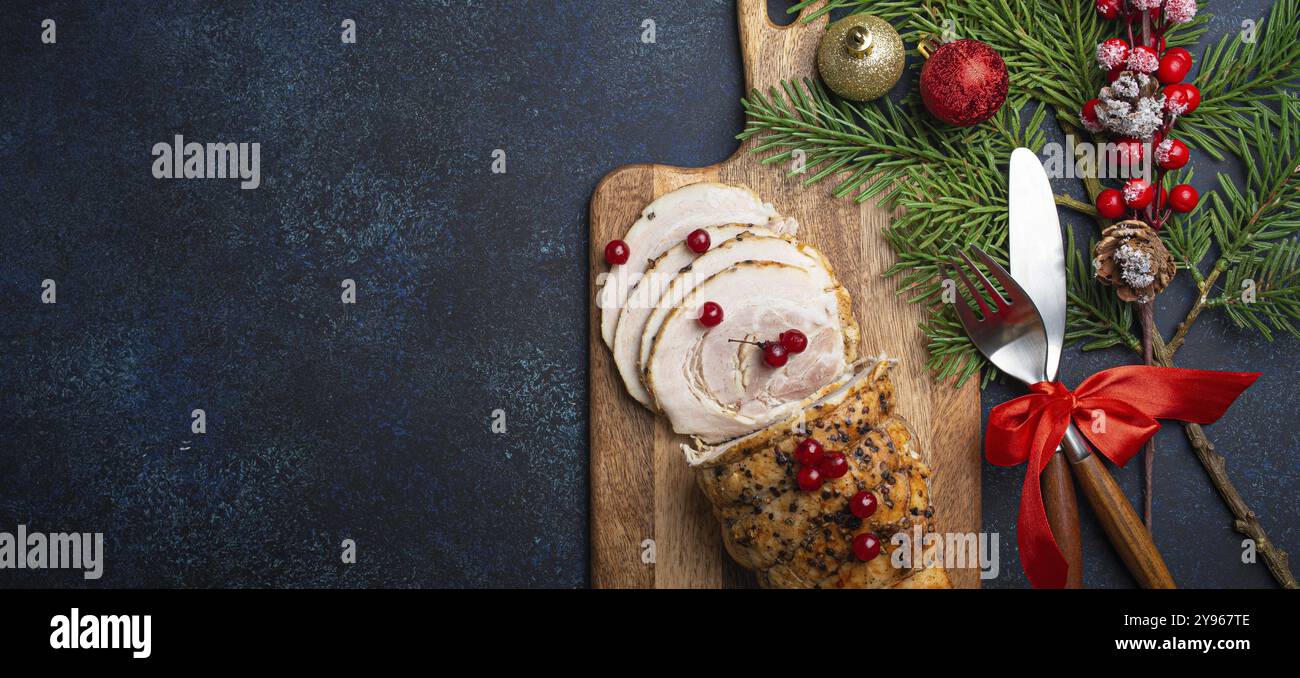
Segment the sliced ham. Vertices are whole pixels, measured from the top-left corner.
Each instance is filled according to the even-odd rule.
[[[697,259],[709,256],[733,238],[743,233],[758,235],[776,236],[774,232],[762,227],[730,225],[707,228],[715,248],[702,255],[692,251],[683,241],[663,253],[650,265],[631,291],[620,312],[612,347],[615,363],[630,395],[647,407],[655,409],[652,398],[642,382],[641,358],[642,335],[651,314],[661,302],[663,293],[682,275],[686,275],[684,269],[699,270]]]
[[[835,285],[829,265],[821,254],[810,246],[798,243],[792,236],[763,236],[757,233],[755,237],[738,236],[735,240],[722,243],[697,258],[689,270],[674,278],[664,291],[656,307],[652,309],[642,331],[638,360],[643,374],[649,362],[650,346],[669,313],[702,281],[732,265],[745,261],[771,261],[790,264],[815,271],[827,288]]]
[[[698,440],[692,445],[681,445],[689,466],[711,467],[731,462],[776,443],[788,436],[805,428],[810,420],[820,420],[823,414],[838,409],[842,404],[866,391],[874,391],[883,396],[868,400],[865,407],[853,412],[868,425],[875,425],[888,410],[878,415],[873,413],[873,408],[894,400],[894,388],[887,375],[895,361],[883,356],[866,360],[854,375],[823,396],[784,420],[757,431],[717,444],[703,444]]]
[[[602,336],[606,344],[612,347],[620,311],[633,287],[652,261],[672,247],[682,242],[691,231],[700,228],[732,224],[764,226],[778,217],[774,208],[763,201],[749,188],[709,182],[702,182],[683,187],[662,196],[648,205],[623,238],[630,251],[629,262],[611,269],[599,294]],[[776,226],[784,230],[794,227],[793,221],[781,220]]]
[[[677,433],[691,435],[711,443],[742,436],[780,420],[825,394],[849,377],[849,366],[855,356],[858,332],[850,311],[848,293],[835,282],[820,255],[804,257],[803,266],[771,261],[741,261],[708,277],[669,312],[651,342],[644,383]],[[766,366],[757,347],[737,342],[772,340],[791,327],[803,331],[809,339],[808,348],[779,369]],[[699,308],[706,300],[721,304],[725,315],[721,324],[708,329],[697,322]]]

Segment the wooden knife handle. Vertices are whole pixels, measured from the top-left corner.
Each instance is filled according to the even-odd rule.
[[[1110,541],[1131,573],[1142,588],[1177,588],[1170,573],[1145,526],[1122,491],[1096,454],[1089,454],[1081,460],[1072,462],[1072,468],[1086,498],[1093,509]]]
[[[1069,567],[1065,588],[1083,588],[1083,568],[1078,508],[1073,480],[1069,464],[1063,452],[1058,449],[1050,459],[1041,478],[1043,497],[1049,523],[1054,537]]]

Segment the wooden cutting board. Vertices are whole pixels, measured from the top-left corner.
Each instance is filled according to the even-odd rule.
[[[926,372],[924,339],[917,327],[923,309],[896,297],[895,281],[881,277],[894,257],[881,233],[891,215],[871,202],[860,205],[830,196],[831,180],[805,189],[776,166],[761,166],[749,150],[756,140],[749,140],[726,162],[697,170],[650,164],[626,165],[606,175],[595,190],[590,207],[591,300],[589,309],[592,584],[597,587],[754,587],[754,577],[729,559],[722,544],[719,528],[678,447],[686,438],[674,435],[665,419],[651,414],[626,393],[610,353],[602,341],[596,295],[599,274],[607,271],[602,249],[609,240],[621,238],[647,204],[660,195],[687,184],[708,180],[749,186],[784,215],[798,218],[799,238],[822,250],[853,297],[855,313],[862,329],[862,354],[886,353],[903,361],[892,373],[899,392],[899,412],[911,422],[931,456],[937,525],[939,532],[977,532],[980,528],[980,410],[978,389],[973,379],[960,389],[933,382]],[[739,0],[738,20],[746,90],[815,75],[815,51],[828,19],[782,27],[769,21],[764,0]],[[979,587],[978,570],[968,569],[950,572],[958,587]]]

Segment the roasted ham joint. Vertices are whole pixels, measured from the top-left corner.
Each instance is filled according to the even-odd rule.
[[[822,253],[795,238],[798,226],[746,187],[702,182],[669,192],[647,205],[622,239],[603,244],[610,270],[597,293],[602,335],[629,394],[645,407],[666,417],[675,432],[692,438],[682,449],[722,529],[723,541],[732,558],[755,573],[764,587],[889,588],[947,588],[951,586],[943,567],[923,562],[901,566],[892,562],[891,535],[929,529],[933,516],[925,455],[908,423],[894,411],[894,389],[888,374],[891,360],[861,357],[851,298]]]

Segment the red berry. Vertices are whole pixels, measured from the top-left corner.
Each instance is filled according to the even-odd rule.
[[[852,514],[859,519],[865,519],[871,516],[877,510],[878,502],[873,492],[869,491],[862,491],[855,494],[849,501],[849,507]]]
[[[852,544],[853,552],[858,561],[866,562],[871,560],[878,556],[881,549],[881,545],[879,540],[874,533],[869,532],[865,532],[854,537]]]
[[[1182,213],[1190,212],[1196,207],[1199,200],[1199,195],[1195,188],[1187,184],[1180,184],[1173,187],[1169,194],[1169,203],[1171,208],[1175,211]]]
[[[1134,178],[1128,180],[1123,190],[1123,197],[1125,205],[1131,209],[1142,209],[1150,205],[1155,195],[1155,190],[1153,185],[1149,182],[1140,178]]]
[[[820,488],[824,481],[821,473],[815,466],[803,466],[797,474],[797,481],[800,489],[807,492],[811,492]]]
[[[621,240],[612,240],[605,246],[604,255],[606,262],[610,265],[620,265],[626,263],[629,259],[630,251],[626,243]]]
[[[1131,51],[1128,43],[1120,38],[1111,38],[1099,44],[1096,49],[1096,59],[1103,69],[1111,70],[1125,67]]]
[[[1096,110],[1101,101],[1097,98],[1093,98],[1086,102],[1083,106],[1080,113],[1080,117],[1085,128],[1093,132],[1101,131],[1102,127],[1098,118]]]
[[[1199,88],[1191,84],[1182,85],[1186,94],[1188,104],[1187,113],[1193,112],[1198,108],[1202,98]]]
[[[795,459],[800,465],[807,466],[816,466],[822,459],[824,454],[824,450],[821,444],[813,438],[805,438],[796,446],[795,453]]]
[[[807,346],[807,336],[799,330],[795,329],[791,329],[783,332],[779,336],[779,341],[788,354],[797,354],[803,352]]]
[[[1165,88],[1165,109],[1177,115],[1183,115],[1193,112],[1198,107],[1201,100],[1200,90],[1191,84],[1175,84]]]
[[[687,236],[686,242],[688,247],[695,253],[703,253],[708,250],[711,244],[711,239],[709,233],[703,229],[696,229]]]
[[[701,313],[698,319],[699,322],[706,327],[714,327],[721,323],[723,319],[723,309],[719,304],[710,301],[703,304],[701,308]]]
[[[1101,216],[1108,219],[1117,219],[1123,217],[1126,211],[1123,195],[1118,189],[1105,189],[1098,196],[1096,202],[1096,208]]]
[[[764,360],[767,365],[773,368],[779,368],[785,365],[788,361],[788,351],[778,342],[763,342],[762,347]]]
[[[1173,84],[1181,82],[1189,72],[1192,64],[1192,60],[1189,53],[1184,48],[1175,48],[1168,51],[1160,61],[1159,67],[1156,73],[1158,79],[1165,84]]]
[[[1096,0],[1095,8],[1098,14],[1104,19],[1109,20],[1113,20],[1119,17],[1123,0]]]
[[[849,468],[846,456],[842,453],[834,452],[827,455],[818,463],[817,467],[824,477],[834,479],[842,477],[848,472]]]
[[[1145,154],[1145,149],[1144,145],[1141,141],[1130,138],[1121,138],[1112,142],[1117,152],[1117,157],[1124,167],[1132,169],[1138,168]]]
[[[1176,170],[1186,165],[1189,160],[1189,150],[1185,143],[1176,139],[1169,139],[1157,147],[1155,155],[1157,163],[1161,168],[1168,170]]]
[[[1123,66],[1118,67],[1108,71],[1107,76],[1108,82],[1114,82],[1125,70]]]

